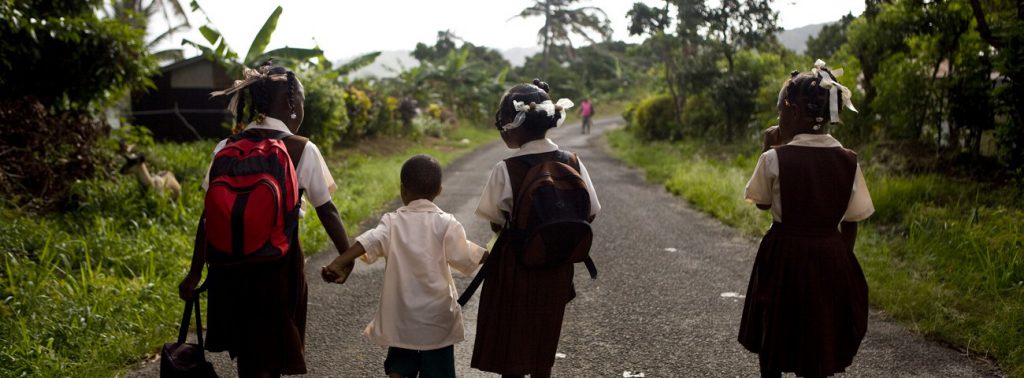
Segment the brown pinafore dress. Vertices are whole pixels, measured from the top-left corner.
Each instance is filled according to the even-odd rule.
[[[778,157],[783,221],[772,225],[760,244],[747,291],[738,340],[749,351],[759,353],[761,371],[795,372],[798,376],[821,377],[844,371],[851,363],[866,332],[868,309],[868,289],[863,273],[853,252],[843,240],[838,228],[850,200],[857,164],[855,154],[840,147],[828,148],[785,145],[775,148]]]
[[[500,253],[492,253],[489,259],[497,258],[496,265],[483,283],[477,318],[477,329],[471,366],[479,370],[503,374],[529,374],[549,372],[554,362],[566,304],[575,297],[573,282],[574,269],[572,264],[567,264],[551,269],[524,268],[516,259],[522,244],[503,235],[495,245],[494,250],[502,248]],[[514,158],[505,160],[511,182],[514,203],[523,179],[530,166]],[[542,160],[554,160],[559,152],[536,154]],[[579,171],[579,164],[572,158],[570,165]]]
[[[209,280],[206,349],[213,352],[228,351],[231,357],[241,359],[254,370],[283,374],[305,374],[307,370],[304,359],[304,340],[307,306],[307,285],[304,272],[304,256],[296,230],[291,243],[292,247],[286,256],[275,261],[229,266],[209,266]],[[308,138],[293,136],[284,140],[293,164],[297,165]]]

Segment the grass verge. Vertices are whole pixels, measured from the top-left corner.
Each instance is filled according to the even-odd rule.
[[[43,216],[29,216],[4,208],[0,213],[0,376],[111,376],[123,371],[175,336],[181,309],[175,286],[185,273],[190,258],[196,224],[201,211],[203,195],[199,186],[209,162],[213,141],[186,144],[160,144],[146,149],[151,170],[162,169],[172,170],[182,185],[182,195],[176,203],[151,193],[145,193],[131,176],[115,176],[76,183],[65,209]],[[356,233],[360,221],[398,196],[399,167],[409,155],[420,153],[430,154],[445,164],[498,136],[493,130],[463,127],[448,131],[445,139],[428,138],[412,141],[389,138],[372,139],[354,147],[337,149],[326,157],[339,189],[332,197],[351,233]],[[302,220],[301,235],[306,253],[321,251],[329,242],[313,211]]]
[[[974,354],[985,354],[994,358],[1010,377],[1024,377],[1024,208],[1016,190],[930,174],[906,176],[889,173],[884,167],[870,165],[870,156],[860,154],[876,209],[876,214],[861,226],[856,252],[869,282],[871,302],[918,332],[958,345]],[[624,129],[609,134],[609,142],[618,157],[633,166],[643,169],[651,182],[660,183],[698,208],[751,236],[760,237],[770,224],[770,215],[742,201],[743,189],[757,161],[756,146],[709,146],[695,142],[643,142]]]

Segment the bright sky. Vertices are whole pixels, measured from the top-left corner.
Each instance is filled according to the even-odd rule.
[[[222,32],[231,48],[244,55],[258,30],[279,3],[284,9],[268,50],[281,47],[311,47],[318,43],[330,60],[338,60],[377,50],[412,50],[418,42],[433,43],[439,30],[450,30],[462,38],[475,44],[501,49],[537,46],[536,34],[542,23],[542,18],[508,20],[531,4],[532,0],[380,0],[360,1],[344,0],[330,1],[296,0],[285,2],[270,0],[225,1],[199,0],[201,5],[216,28]],[[850,12],[858,16],[865,7],[863,0],[775,0],[773,7],[780,12],[780,25],[787,29],[818,23],[833,21]],[[600,7],[607,13],[614,30],[613,39],[637,42],[643,39],[628,36],[626,14],[635,0],[582,0],[579,5]],[[182,37],[206,43],[196,29],[207,22],[201,14],[191,14],[189,18],[194,26],[192,32],[177,34],[173,42],[162,44],[164,48],[178,46]],[[638,0],[653,6],[664,6],[661,0]],[[197,55],[196,49],[186,49],[186,56]],[[155,21],[153,28],[166,28]],[[187,7],[188,0],[180,0]]]

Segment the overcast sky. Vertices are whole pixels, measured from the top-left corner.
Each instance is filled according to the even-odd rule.
[[[537,46],[536,32],[542,25],[542,18],[508,20],[530,4],[532,0],[341,0],[329,1],[295,0],[285,2],[270,0],[225,1],[199,0],[214,26],[223,33],[229,45],[243,56],[257,32],[276,6],[280,4],[284,8],[268,50],[281,47],[311,47],[318,43],[330,60],[338,60],[377,50],[412,50],[418,42],[433,43],[438,30],[450,30],[467,41],[499,49]],[[776,0],[773,5],[779,12],[780,25],[787,29],[836,20],[847,13],[860,14],[864,8],[864,0]],[[614,39],[639,42],[640,38],[628,36],[626,14],[636,0],[581,0],[580,5],[599,7],[605,11],[612,23]],[[194,27],[192,32],[176,34],[176,38],[161,47],[178,46],[182,37],[205,42],[196,29],[207,22],[201,14],[191,14],[189,18]],[[652,6],[664,6],[661,0],[640,0]],[[186,56],[197,55],[196,49],[186,49]],[[167,27],[155,21],[151,28]],[[187,6],[188,0],[180,0]]]

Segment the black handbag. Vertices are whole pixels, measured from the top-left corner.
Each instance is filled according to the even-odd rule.
[[[160,378],[191,377],[217,377],[213,365],[205,359],[205,355],[200,310],[199,295],[205,288],[205,284],[196,289],[193,300],[186,302],[184,312],[181,323],[177,342],[165,344],[161,350],[160,361]],[[189,329],[190,317],[194,309],[196,325],[197,344],[185,343]]]

